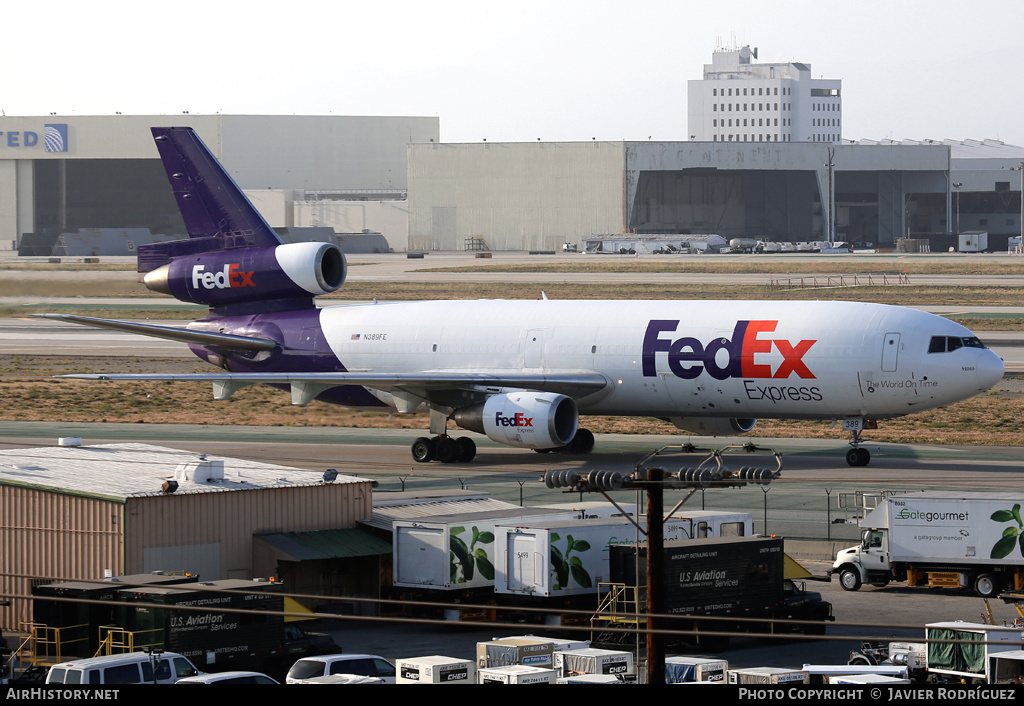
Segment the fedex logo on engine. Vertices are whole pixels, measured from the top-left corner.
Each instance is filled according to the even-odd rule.
[[[533,427],[533,417],[527,417],[519,411],[511,416],[504,415],[500,412],[495,412],[495,426],[500,427]]]
[[[731,339],[718,338],[706,344],[693,337],[670,338],[661,335],[676,331],[680,322],[676,320],[651,320],[646,330],[642,350],[642,373],[645,378],[657,376],[658,353],[665,353],[670,371],[676,376],[685,379],[695,379],[705,370],[713,379],[722,380],[730,378],[767,378],[784,379],[794,375],[804,379],[815,379],[815,376],[803,361],[803,357],[817,340],[802,340],[795,344],[785,339],[762,337],[775,331],[779,321],[737,321]],[[764,354],[770,354],[774,348],[783,358],[774,370],[771,363],[762,362]]]
[[[253,280],[254,271],[241,271],[239,262],[225,265],[222,271],[206,271],[205,265],[194,265],[192,272],[192,285],[193,289],[203,288],[208,289],[220,289],[251,286],[256,286]]]

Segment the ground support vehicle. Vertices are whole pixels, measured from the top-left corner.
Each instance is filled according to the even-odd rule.
[[[982,598],[996,597],[1003,589],[1024,589],[1024,521],[1021,510],[1024,495],[1017,493],[928,492],[886,498],[860,522],[862,541],[860,545],[839,552],[829,573],[838,575],[842,587],[850,592],[866,584],[882,587],[893,581],[905,581],[911,586],[956,587],[972,588]]]
[[[94,583],[37,586],[34,608],[37,651],[84,656],[111,655],[145,649],[157,649],[183,654],[204,671],[254,670],[282,679],[287,668],[300,657],[340,651],[328,635],[309,632],[294,623],[286,624],[281,614],[284,609],[283,584],[265,581],[227,580],[203,582],[145,584],[133,577],[99,585],[107,593],[98,593]],[[86,597],[103,602],[96,604],[80,604],[51,600],[55,597]],[[251,615],[237,611],[254,611]]]
[[[182,678],[202,674],[185,656],[171,652],[158,654],[145,652],[131,652],[112,655],[107,655],[61,663],[51,666],[47,674],[46,684],[81,685],[92,686],[134,684],[171,684]]]
[[[769,632],[802,632],[806,634],[824,634],[828,621],[834,620],[831,604],[786,577],[783,539],[755,537],[665,542],[663,566],[666,612],[675,616],[664,626],[675,630],[675,643],[698,644],[714,652],[728,644],[728,636],[702,633]],[[603,598],[593,620],[596,628],[620,626],[646,610],[646,546],[622,546],[610,547],[610,571],[614,586]],[[593,638],[598,644],[613,644],[617,641],[611,632],[602,633]]]
[[[849,664],[853,670],[892,666],[905,668],[907,677],[916,682],[955,683],[992,683],[1001,679],[1010,683],[1024,671],[1024,653],[1021,649],[1024,633],[1020,627],[997,626],[959,621],[929,623],[925,627],[925,642],[862,643],[860,650],[851,653]]]

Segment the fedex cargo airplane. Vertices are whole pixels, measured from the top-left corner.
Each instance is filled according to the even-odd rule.
[[[318,308],[313,298],[337,290],[346,281],[346,259],[336,245],[316,242],[283,244],[190,127],[151,129],[189,234],[189,239],[139,247],[139,268],[149,289],[210,307],[208,315],[181,328],[63,315],[47,317],[187,342],[196,355],[222,371],[188,375],[75,375],[82,378],[212,381],[215,399],[226,399],[240,387],[261,382],[291,391],[293,405],[319,400],[355,408],[429,414],[429,434],[411,443],[415,461],[467,462],[477,453],[471,437],[450,435],[450,424],[473,431],[512,447],[589,453],[594,435],[578,425],[580,414],[658,417],[703,436],[751,432],[758,417],[839,421],[851,434],[848,464],[863,467],[871,458],[861,443],[861,431],[875,422],[956,402],[988,389],[1003,376],[1003,361],[965,327],[940,317],[902,307],[850,302],[477,300],[343,305]]]

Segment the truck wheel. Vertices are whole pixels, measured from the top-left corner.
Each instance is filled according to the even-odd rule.
[[[999,579],[995,574],[989,573],[982,573],[977,576],[974,585],[974,589],[977,595],[983,598],[992,598],[997,596],[1000,590],[1000,583]]]
[[[857,591],[861,586],[862,582],[859,574],[856,570],[847,568],[841,571],[839,581],[842,588],[847,591]]]

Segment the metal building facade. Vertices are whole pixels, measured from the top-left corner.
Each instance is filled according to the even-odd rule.
[[[830,240],[826,225],[835,222],[834,240],[867,241],[890,246],[908,232],[929,232],[932,223],[948,223],[950,211],[950,147],[941,143],[905,145],[834,145],[818,143],[628,142],[586,143],[507,143],[410,145],[409,153],[409,248],[415,250],[461,250],[469,238],[481,238],[491,250],[559,250],[563,242],[579,243],[589,236],[625,233],[650,234],[716,234],[725,238],[752,237],[785,242]]]
[[[591,142],[579,143],[544,143],[416,144],[409,146],[409,250],[462,250],[467,238],[482,237],[488,250],[558,250],[563,242],[578,242],[593,232],[618,232],[625,227],[623,204],[623,142]]]
[[[196,458],[197,454],[139,444],[114,444],[91,447],[30,449],[0,452],[4,463],[0,465],[0,595],[27,596],[34,584],[58,580],[90,579],[155,571],[190,571],[206,579],[257,578],[253,549],[259,535],[287,531],[304,532],[348,528],[372,515],[372,481],[343,475],[331,483],[322,482],[320,473],[235,459],[225,459],[225,479],[198,484],[182,483],[174,493],[161,492],[162,481],[174,476],[177,464]],[[13,631],[32,618],[30,601],[14,597],[10,606],[0,608],[0,627]],[[275,567],[260,566],[264,574]]]
[[[342,116],[184,115],[140,116],[0,116],[0,250],[9,249],[24,233],[51,230],[64,232],[87,228],[148,228],[155,233],[185,233],[150,131],[153,126],[188,126],[193,127],[243,190],[282,190],[292,199],[303,200],[302,192],[402,192],[406,187],[407,144],[439,140],[438,117]],[[284,219],[290,218],[291,207],[280,207]],[[292,222],[276,222],[269,216],[272,226],[291,226]]]

